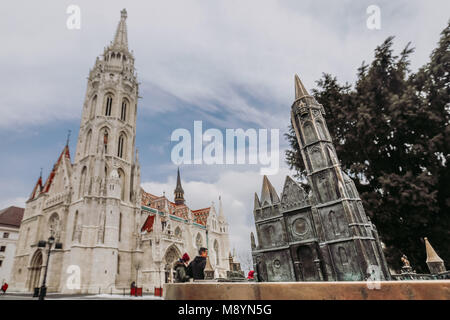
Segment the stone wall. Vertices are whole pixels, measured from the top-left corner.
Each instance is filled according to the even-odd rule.
[[[450,281],[442,280],[428,281],[383,281],[378,283],[373,283],[361,281],[343,282],[285,282],[257,283],[253,282],[241,283],[219,283],[215,282],[164,284],[164,299],[171,300],[450,300]]]

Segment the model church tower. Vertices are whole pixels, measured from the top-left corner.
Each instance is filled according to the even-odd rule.
[[[312,190],[308,195],[303,188],[291,178],[287,177],[280,199],[267,177],[263,179],[261,199],[255,194],[254,214],[258,241],[258,246],[252,233],[251,240],[255,268],[259,281],[315,281],[326,280],[330,281],[363,280],[369,278],[376,280],[386,280],[390,277],[376,229],[366,215],[354,183],[342,170],[324,118],[324,108],[307,92],[299,78],[295,75],[295,100],[291,109],[291,118],[307,173],[307,181]]]

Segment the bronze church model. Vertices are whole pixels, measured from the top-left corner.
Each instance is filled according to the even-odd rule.
[[[376,228],[366,215],[354,183],[342,170],[324,118],[324,108],[306,90],[296,74],[295,79],[295,99],[291,111],[291,118],[306,169],[308,183],[311,188],[309,194],[288,175],[280,199],[267,177],[263,178],[261,198],[255,193],[254,214],[258,242],[257,246],[253,233],[251,236],[252,254],[257,281],[353,281],[370,279],[390,280],[390,276]]]

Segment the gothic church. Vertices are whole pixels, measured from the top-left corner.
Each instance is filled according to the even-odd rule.
[[[179,170],[174,202],[164,196],[158,196],[145,192],[140,185],[140,169],[138,152],[135,146],[138,93],[138,84],[134,66],[135,58],[128,48],[126,19],[128,14],[124,8],[113,40],[96,62],[89,74],[78,139],[73,164],[67,144],[64,148],[45,182],[39,177],[27,202],[20,230],[10,287],[15,291],[29,292],[42,284],[45,268],[48,264],[47,286],[49,292],[74,293],[115,293],[129,288],[133,281],[146,292],[153,292],[154,287],[162,287],[162,283],[173,280],[173,262],[186,251],[193,258],[201,245],[209,248],[210,262],[215,271],[217,277],[224,277],[229,269],[228,258],[229,247],[228,226],[224,216],[220,197],[218,214],[214,205],[197,210],[191,210],[185,203]],[[46,241],[52,234],[59,245],[52,248],[49,264],[47,260],[47,248],[38,245],[40,241]],[[73,285],[73,266],[79,269],[80,286]]]

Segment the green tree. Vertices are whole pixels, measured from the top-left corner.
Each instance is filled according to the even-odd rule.
[[[400,257],[405,253],[418,272],[428,272],[425,262],[426,256],[423,237],[428,237],[434,248],[446,263],[450,262],[449,237],[450,175],[448,165],[450,155],[449,126],[450,102],[450,23],[443,31],[438,47],[432,53],[430,62],[413,74],[409,69],[409,55],[414,51],[408,45],[398,56],[393,53],[393,37],[387,38],[375,51],[374,59],[370,65],[363,64],[358,70],[356,83],[352,86],[348,84],[340,85],[335,77],[325,73],[317,83],[318,87],[312,94],[325,107],[327,124],[343,168],[354,180],[367,213],[375,223],[386,247],[386,257],[390,265],[397,270],[401,268]],[[306,173],[297,141],[292,126],[286,135],[291,147],[286,153],[286,162],[297,171],[297,177],[304,181]]]

